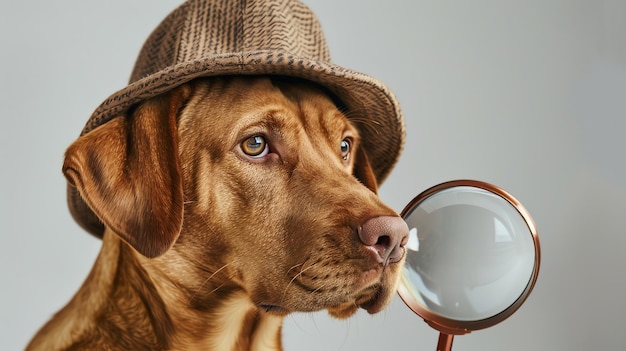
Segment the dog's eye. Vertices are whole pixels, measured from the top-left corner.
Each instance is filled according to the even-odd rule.
[[[351,143],[350,139],[343,139],[341,143],[341,156],[344,161],[346,161],[349,159],[351,148]]]
[[[252,157],[259,158],[264,156],[268,154],[269,148],[265,137],[261,136],[255,135],[244,140],[241,144],[241,148],[243,152],[247,155]]]

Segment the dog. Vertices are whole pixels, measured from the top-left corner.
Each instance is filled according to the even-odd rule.
[[[226,76],[197,79],[147,100],[77,139],[67,150],[62,170],[71,186],[76,187],[87,204],[105,222],[102,249],[89,276],[71,301],[38,332],[26,350],[281,350],[281,324],[288,313],[327,310],[333,317],[346,318],[362,308],[373,314],[383,309],[397,290],[409,229],[403,220],[377,196],[377,181],[363,148],[360,131],[329,92],[315,84],[301,80],[269,76]]]

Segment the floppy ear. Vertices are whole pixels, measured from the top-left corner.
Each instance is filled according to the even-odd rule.
[[[369,162],[367,155],[362,147],[358,147],[357,150],[353,172],[354,176],[362,182],[365,186],[369,188],[372,192],[377,193],[378,184],[372,168]]]
[[[63,172],[69,183],[76,188],[86,203],[105,225],[110,228],[140,253],[147,257],[155,257],[163,254],[174,244],[181,230],[183,217],[183,190],[180,161],[178,151],[177,115],[190,94],[188,87],[183,87],[144,102],[125,115],[121,115],[80,137],[66,151]]]

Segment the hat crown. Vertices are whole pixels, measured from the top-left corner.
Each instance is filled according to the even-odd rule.
[[[131,83],[169,67],[202,60],[208,57],[225,56],[243,56],[247,53],[267,51],[278,55],[282,52],[290,55],[323,62],[330,62],[330,54],[318,19],[308,7],[300,2],[291,0],[192,0],[185,3],[171,13],[151,34],[141,50],[130,78]]]

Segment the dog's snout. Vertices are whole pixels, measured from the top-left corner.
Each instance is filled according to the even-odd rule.
[[[370,250],[372,251],[379,262],[385,265],[400,261],[404,253],[404,247],[408,239],[409,232],[408,227],[402,218],[394,216],[380,216],[369,219],[357,230],[360,241]]]

